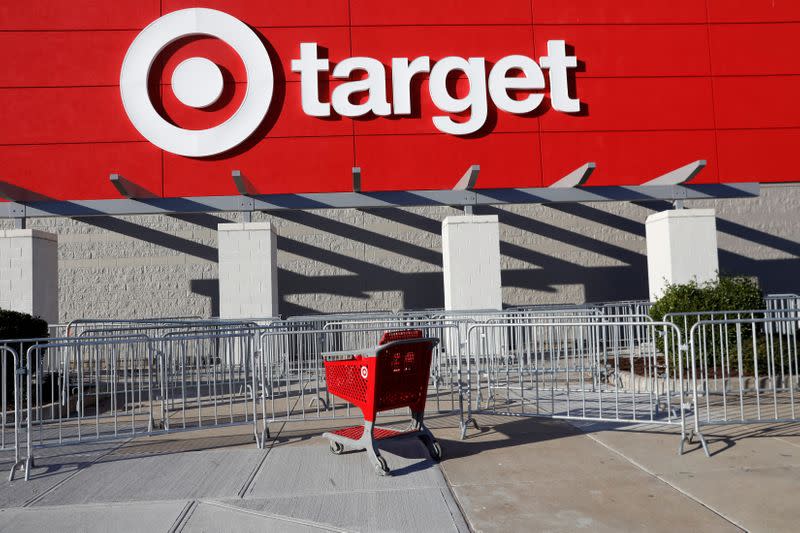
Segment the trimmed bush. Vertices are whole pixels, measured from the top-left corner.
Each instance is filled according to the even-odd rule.
[[[685,284],[668,285],[662,297],[651,307],[650,316],[656,321],[662,321],[668,313],[693,313],[755,310],[766,309],[763,293],[756,282],[750,278],[740,277],[724,277],[702,284],[693,281]],[[742,325],[740,331],[743,347],[743,368],[746,374],[752,373],[753,367],[752,325]],[[684,341],[688,343],[692,326],[700,320],[722,317],[707,315],[695,315],[687,317],[678,317],[672,320],[681,331]],[[738,368],[736,326],[727,328],[727,345],[734,365]],[[766,349],[763,331],[756,331],[759,338],[757,348],[761,358]],[[657,348],[663,352],[663,339],[657,338]],[[721,343],[722,339],[716,341]]]
[[[42,338],[48,336],[48,326],[47,322],[39,318],[24,313],[0,309],[0,340],[15,339]]]
[[[39,318],[23,313],[0,309],[0,340],[31,339],[48,337],[48,326],[47,322]],[[5,374],[6,384],[6,394],[8,405],[13,403],[13,360],[12,356],[6,356]],[[9,347],[17,351],[22,365],[25,354],[31,343],[9,343]]]
[[[663,321],[665,316],[670,313],[692,313],[749,310],[760,310],[766,308],[763,293],[753,279],[741,277],[723,277],[699,285],[695,280],[685,284],[673,284],[667,286],[662,297],[651,306],[650,315],[655,321]],[[688,335],[693,325],[700,319],[708,319],[712,317],[699,315],[675,320],[676,325],[680,328],[684,339],[688,342]],[[659,344],[658,348],[663,350],[663,346]]]
[[[661,321],[667,313],[696,312],[710,311],[708,312],[766,309],[763,293],[754,280],[744,277],[721,277],[717,280],[708,282],[701,285],[694,281],[684,284],[668,285],[662,297],[651,307],[650,316],[657,321]]]

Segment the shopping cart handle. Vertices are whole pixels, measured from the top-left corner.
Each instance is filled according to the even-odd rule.
[[[351,360],[357,357],[376,357],[376,347],[372,347],[370,348],[366,348],[354,350],[347,350],[323,353],[322,356],[325,361],[336,361]]]
[[[359,357],[376,357],[377,353],[393,346],[405,344],[410,344],[422,342],[431,342],[433,348],[441,342],[438,338],[424,337],[425,338],[405,339],[394,341],[381,345],[353,350],[346,350],[323,353],[322,356],[325,361],[340,361],[351,360]]]

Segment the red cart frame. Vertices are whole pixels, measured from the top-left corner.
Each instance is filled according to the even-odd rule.
[[[339,455],[347,448],[355,450],[366,450],[370,461],[380,475],[390,475],[390,469],[377,448],[377,441],[402,437],[418,437],[426,446],[433,458],[437,460],[441,458],[441,447],[424,423],[424,415],[433,349],[440,341],[435,338],[424,338],[421,330],[386,331],[377,347],[366,349],[325,354],[325,368],[328,391],[335,396],[353,404],[361,410],[364,418],[363,424],[325,433],[323,437],[329,439],[332,453]],[[374,426],[377,413],[403,407],[410,407],[412,419],[409,429],[404,431]]]

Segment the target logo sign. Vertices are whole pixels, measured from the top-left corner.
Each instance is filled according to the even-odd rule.
[[[131,122],[144,137],[163,150],[180,155],[192,157],[204,157],[222,153],[242,143],[256,130],[266,115],[272,98],[274,80],[272,67],[267,51],[256,33],[241,21],[225,13],[213,9],[193,8],[173,12],[158,19],[146,27],[136,38],[126,53],[120,77],[120,87],[123,105]],[[241,57],[246,71],[247,86],[241,106],[224,122],[208,129],[192,130],[177,127],[160,115],[150,99],[148,84],[151,68],[161,52],[175,41],[191,36],[210,36],[224,41]],[[171,80],[171,89],[182,104],[195,108],[206,108],[218,101],[223,89],[223,78],[219,67],[208,59],[196,57],[183,61],[175,70]]]
[[[268,112],[274,90],[274,76],[269,56],[259,36],[243,22],[223,12],[202,8],[190,8],[167,14],[149,25],[135,38],[123,61],[120,83],[123,105],[132,123],[145,138],[165,151],[189,157],[205,157],[223,153],[240,144],[255,132]],[[569,78],[578,65],[577,57],[568,54],[564,40],[552,40],[547,43],[548,54],[537,61],[524,55],[509,55],[489,65],[483,57],[444,57],[434,61],[428,56],[391,58],[391,74],[380,60],[369,57],[349,57],[333,65],[316,42],[299,42],[300,57],[291,61],[293,72],[300,74],[302,111],[308,116],[323,118],[371,118],[412,115],[412,100],[419,96],[412,93],[415,77],[427,76],[431,101],[439,111],[432,119],[434,126],[441,132],[453,135],[471,135],[487,124],[490,100],[498,110],[521,116],[533,112],[542,104],[547,86],[543,69],[548,70],[550,99],[555,112],[574,113],[581,111],[581,101],[569,95]],[[227,44],[240,56],[246,72],[247,88],[240,106],[227,120],[214,127],[198,130],[180,128],[161,116],[151,100],[148,89],[150,73],[159,55],[173,42],[192,36],[210,36]],[[202,57],[191,57],[178,65],[171,78],[171,89],[181,104],[196,109],[207,108],[219,100],[224,88],[223,75],[216,64]],[[467,77],[469,89],[466,94],[455,96],[447,86],[454,74]],[[320,77],[329,75],[341,81],[329,95],[319,83]],[[356,104],[353,96],[367,97]],[[462,113],[469,119],[455,118]],[[358,79],[358,73],[367,75]]]

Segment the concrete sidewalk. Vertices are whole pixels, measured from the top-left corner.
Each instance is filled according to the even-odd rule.
[[[414,440],[390,443],[382,448],[395,476],[379,478],[361,452],[332,456],[321,433],[333,425],[325,422],[274,424],[269,449],[259,451],[252,443],[251,426],[230,427],[113,442],[37,450],[37,464],[30,481],[0,482],[0,530],[5,531],[249,531],[467,531],[468,527],[476,531],[673,531],[677,528],[707,531],[797,531],[800,509],[795,502],[800,483],[800,432],[796,425],[772,429],[732,426],[709,432],[712,459],[695,449],[680,458],[677,454],[678,434],[653,427],[621,428],[598,424],[573,425],[553,420],[492,416],[479,417],[481,432],[471,431],[466,441],[458,440],[457,417],[445,416],[428,419],[442,444],[445,459],[440,465],[431,461],[424,447]],[[0,469],[10,468],[11,454],[0,454]]]
[[[0,531],[141,531],[149,533],[160,531],[441,531],[465,532],[469,531],[438,465],[431,460],[425,447],[416,439],[388,442],[381,448],[394,474],[390,477],[379,477],[361,452],[333,456],[321,434],[330,424],[274,424],[268,450],[258,450],[253,443],[251,426],[220,428],[120,441],[36,450],[36,466],[29,481],[0,482]],[[1,463],[6,472],[14,460],[6,451]]]
[[[797,495],[800,490],[800,425],[784,425],[776,428],[733,426],[704,429],[713,455],[708,459],[699,447],[688,446],[684,456],[678,456],[679,433],[662,427],[597,424],[573,425],[554,420],[488,416],[479,418],[481,432],[471,431],[467,441],[457,441],[457,432],[446,427],[436,431],[448,458],[441,465],[472,529],[480,531],[667,531],[798,531],[800,516]]]

